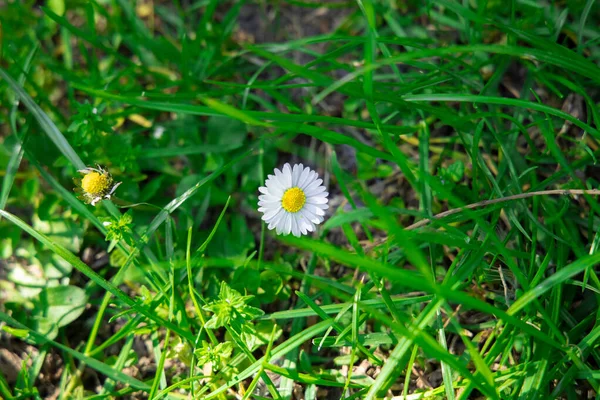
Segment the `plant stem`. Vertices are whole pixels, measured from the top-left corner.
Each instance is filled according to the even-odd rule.
[[[528,198],[537,196],[550,195],[600,195],[600,189],[594,189],[584,190],[582,189],[555,189],[553,190],[549,190],[523,193],[504,197],[496,199],[486,200],[470,204],[465,206],[452,209],[439,213],[430,218],[424,219],[413,224],[405,228],[407,230],[413,230],[429,224],[434,220],[446,217],[460,212],[466,209],[473,209],[484,206],[508,201]]]

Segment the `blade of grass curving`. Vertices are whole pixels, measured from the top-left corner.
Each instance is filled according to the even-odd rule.
[[[154,399],[160,384],[163,390],[166,388],[166,378],[164,368],[164,364],[166,359],[167,351],[167,347],[169,343],[170,334],[170,330],[167,329],[165,338],[164,343],[164,347],[158,361],[155,375],[151,389],[148,398],[152,400]]]
[[[330,326],[330,321],[321,321],[291,337],[282,343],[273,350],[270,359],[276,359],[283,356],[288,353],[293,349],[298,347],[305,343],[313,337],[322,332]],[[263,357],[252,364],[244,370],[237,374],[224,384],[212,392],[206,395],[206,400],[219,396],[229,388],[241,382],[256,373],[267,360]]]
[[[313,274],[316,267],[317,257],[314,253],[309,260],[307,271],[301,278],[300,291],[305,294],[309,293],[314,281],[311,277]],[[282,366],[289,369],[296,369],[299,357],[299,353],[298,349],[292,349],[286,356]],[[281,393],[283,393],[287,400],[291,398],[293,391],[294,381],[284,376],[281,380],[279,386]],[[293,319],[291,326],[291,335],[294,336],[300,334],[304,328],[306,323],[305,319],[301,318]],[[331,324],[327,331],[331,330]]]
[[[18,85],[22,87],[24,85],[26,77],[30,70],[32,62],[36,53],[39,47],[36,43],[27,56],[23,64],[22,71],[17,80]],[[13,99],[13,96],[9,96],[9,103],[13,104],[10,111],[9,117],[9,121],[13,134],[18,135],[17,128],[17,113],[20,102],[19,100]]]
[[[76,88],[84,92],[100,98],[117,101],[142,108],[152,110],[185,114],[204,116],[227,116],[232,117],[242,111],[219,102],[210,104],[215,108],[199,105],[170,102],[161,102],[149,100],[135,96],[111,93],[104,90],[100,90],[81,84],[75,82],[71,84]],[[271,121],[275,122],[302,123],[326,123],[343,126],[350,125],[358,128],[373,129],[377,128],[371,123],[353,119],[319,115],[299,114],[248,110],[244,110],[242,115],[237,115],[236,119],[249,120],[251,124],[262,125],[266,122]],[[415,128],[404,126],[399,126],[387,124],[383,127],[390,132],[407,133],[413,132]]]
[[[307,307],[309,308],[294,309],[283,311],[279,311],[261,316],[259,319],[269,320],[274,319],[290,319],[308,317],[318,315],[313,308]],[[404,298],[392,297],[391,301],[396,305],[408,306],[409,305],[427,302],[433,299],[433,296],[428,295],[426,296],[419,296]],[[319,306],[320,311],[326,314],[337,314],[352,304],[350,303],[338,303],[334,304]],[[359,307],[367,305],[374,308],[386,308],[386,305],[384,301],[380,299],[371,299],[367,300],[361,300],[358,304]]]
[[[161,69],[149,68],[143,63],[136,63],[132,61],[130,57],[124,55],[120,52],[110,47],[106,46],[98,39],[96,35],[87,32],[73,25],[64,17],[57,15],[49,8],[42,6],[41,9],[47,16],[73,35],[77,37],[117,59],[132,68],[138,68],[150,75],[170,78],[170,73],[161,72]],[[97,7],[99,10],[101,7]]]
[[[251,149],[245,152],[214,171],[214,172],[198,181],[197,183],[187,190],[181,195],[169,202],[157,216],[150,223],[146,231],[142,236],[142,241],[147,242],[152,235],[166,219],[167,217],[192,196],[204,185],[212,181],[240,161],[254,152],[254,149],[251,145]]]
[[[386,153],[365,144],[357,140],[334,131],[306,124],[306,122],[330,122],[332,117],[313,116],[292,114],[264,113],[264,116],[254,115],[259,112],[244,111],[251,119],[262,117],[267,120],[277,121],[276,126],[281,129],[285,129],[291,132],[301,132],[331,144],[346,144],[375,157],[387,160],[394,160],[391,156]],[[91,89],[85,89],[85,91],[93,94],[98,97],[118,100],[128,104],[155,110],[197,115],[227,115],[214,112],[209,107],[204,107],[208,112],[196,111],[200,106],[170,103],[159,103],[113,95],[103,91],[98,91]],[[168,156],[174,152],[197,153],[200,149],[194,147],[178,150],[165,149],[164,151]],[[366,124],[359,121],[344,120],[343,123],[357,126]],[[414,131],[412,127],[400,127],[402,133],[406,133]],[[400,132],[398,128],[390,125],[385,125],[386,129],[390,131]],[[150,151],[151,156],[155,156],[159,150]],[[373,128],[372,124],[367,124],[369,129]]]
[[[352,197],[348,189],[347,184],[347,179],[338,161],[337,153],[334,151],[331,156],[331,164],[333,173],[337,180],[340,189],[344,195],[346,199],[351,206],[354,211],[358,213],[366,212],[369,216],[372,215],[369,210],[365,208],[358,210],[356,203]],[[372,235],[367,225],[361,221],[362,228],[366,235],[369,240],[372,240]],[[333,219],[329,218],[325,223],[323,227],[323,230],[334,227],[333,223],[329,222]],[[339,217],[344,218],[345,214],[338,214]]]
[[[201,323],[201,327],[200,331],[202,330],[206,323],[204,316],[195,294],[193,281],[192,268],[191,248],[192,234],[192,227],[189,227],[188,232],[187,244],[186,249],[186,259],[187,279],[189,295],[191,299],[193,304],[194,310]],[[218,341],[211,330],[207,330],[207,333],[212,345],[215,346],[218,344]]]
[[[132,349],[135,337],[134,335],[130,335],[126,340],[124,345],[122,346],[117,360],[114,366],[116,370],[121,370],[125,368],[125,365],[128,358]],[[103,393],[110,392],[114,390],[115,382],[111,380],[107,380],[104,385],[102,391]]]
[[[329,321],[330,325],[340,334],[345,328],[337,322],[326,314],[311,298],[307,296],[303,293],[296,291],[297,296],[306,304],[321,318],[325,321]],[[360,343],[356,342],[356,345],[361,352],[372,362],[376,365],[381,365],[382,361],[374,355]]]
[[[161,399],[165,396],[176,389],[187,386],[189,384],[193,386],[193,382],[206,379],[211,377],[210,376],[202,375],[195,375],[188,378],[183,379],[162,390],[155,395],[154,399]],[[188,397],[184,397],[185,399],[190,398]]]
[[[383,143],[390,153],[393,154],[396,162],[410,183],[412,187],[417,187],[417,182],[408,163],[405,155],[399,151],[396,144],[392,142],[387,132],[381,128],[382,124],[378,112],[373,101],[373,74],[374,68],[369,68],[374,64],[375,54],[377,46],[377,36],[375,22],[375,17],[373,5],[370,0],[357,0],[360,7],[368,22],[367,37],[364,48],[365,60],[365,72],[364,76],[363,89],[366,96],[367,107],[371,118],[377,127],[379,134],[383,139]],[[380,374],[370,388],[365,397],[367,399],[372,399],[376,396],[380,396],[383,389],[388,386],[400,370],[398,365],[414,342],[407,338],[403,338],[400,343],[396,346],[388,358]],[[414,253],[411,257],[420,265],[418,254]],[[428,318],[423,315],[421,322],[429,323]],[[418,329],[423,329],[425,324],[417,325]],[[442,359],[442,369],[447,366]],[[439,305],[437,301],[434,307],[438,309]],[[421,272],[425,274],[424,268],[420,268]],[[375,212],[371,204],[370,209]],[[442,346],[446,343],[441,342]],[[383,215],[380,216],[385,219]]]
[[[507,314],[514,315],[525,307],[530,303],[554,287],[563,283],[574,276],[600,263],[600,253],[595,253],[578,259],[569,265],[561,269],[553,274],[548,278],[529,290],[517,299],[507,311]]]
[[[281,376],[296,382],[307,384],[316,384],[320,386],[329,387],[344,387],[344,383],[332,380],[327,380],[310,374],[300,373],[295,370],[281,367],[271,364],[265,364],[265,369],[275,373]],[[359,388],[360,386],[356,384],[349,385],[354,388]]]
[[[368,346],[388,345],[393,344],[397,344],[398,340],[393,334],[379,333],[371,333],[369,334],[359,334],[357,338],[363,345]],[[334,348],[339,347],[352,346],[352,341],[345,338],[341,338],[338,336],[331,336],[329,337],[318,337],[313,340],[313,345],[317,345],[322,348]],[[361,316],[361,320],[365,318]]]
[[[249,125],[253,125],[265,127],[269,127],[272,125],[258,120],[254,118],[246,111],[239,110],[231,106],[214,99],[203,97],[201,97],[201,101],[203,101],[207,106],[213,110],[217,111],[218,113],[243,122]]]
[[[83,274],[137,312],[160,325],[167,327],[189,341],[193,341],[194,339],[190,332],[182,329],[178,326],[160,317],[146,307],[133,300],[122,291],[111,283],[99,275],[72,253],[60,245],[53,242],[44,235],[38,232],[19,218],[3,210],[0,210],[0,215],[7,219],[53,251],[57,255],[69,263]]]
[[[195,256],[203,255],[214,236],[215,235],[220,224],[225,215],[230,203],[231,199],[231,195],[229,195],[226,202],[211,231],[205,240],[198,248]]]
[[[148,148],[142,150],[138,157],[139,159],[160,158],[168,157],[185,156],[203,154],[213,154],[229,152],[238,149],[242,145],[235,143],[229,144],[214,145],[198,145],[182,147],[156,148]]]
[[[19,134],[17,126],[17,112],[20,101],[13,100],[11,95],[9,102],[13,104],[10,111],[9,117],[9,121],[13,134],[19,138],[12,151],[11,157],[7,165],[5,175],[0,193],[0,209],[4,209],[8,200],[9,195],[24,154],[24,147],[29,137],[29,129],[30,125],[28,123],[24,125],[22,134]],[[22,71],[17,80],[18,85],[22,86],[25,81],[26,75],[29,71],[34,57],[40,47],[35,45],[28,54],[23,64]],[[0,34],[1,37],[1,29]]]
[[[350,359],[348,365],[353,366],[356,361],[357,351],[363,344],[359,342],[359,333],[360,325],[365,322],[369,315],[364,313],[362,317],[359,316],[359,310],[357,304],[360,300],[362,291],[357,289],[354,299],[352,307],[352,319],[351,328],[352,332],[351,341],[351,350]],[[352,368],[349,368],[344,387],[343,392],[347,392],[348,389],[351,385],[352,375],[353,371]]]
[[[379,374],[369,389],[364,400],[371,400],[383,396],[382,390],[391,385],[391,380],[398,372],[399,364],[404,358],[406,354],[415,344],[416,337],[414,334],[409,336],[402,336],[388,357]],[[411,333],[425,329],[434,319],[439,308],[443,304],[439,300],[429,304],[420,314],[416,321],[414,321],[406,327]],[[418,345],[422,346],[422,340]]]
[[[514,316],[503,311],[487,303],[445,285],[434,284],[413,271],[404,271],[381,263],[372,259],[358,256],[326,243],[305,238],[281,237],[281,240],[295,247],[321,254],[350,267],[360,268],[366,271],[373,272],[381,276],[385,276],[390,280],[398,282],[410,288],[438,295],[445,300],[459,303],[470,309],[474,309],[494,315],[508,323],[516,326],[530,335],[535,337],[559,350],[564,350],[563,346],[555,340]],[[532,301],[536,296],[531,296]],[[599,254],[593,257],[600,257]]]
[[[475,365],[478,373],[482,375],[487,383],[490,387],[495,388],[494,382],[494,378],[493,374],[481,355],[479,351],[471,341],[463,332],[463,329],[458,320],[452,315],[453,311],[448,307],[447,307],[450,317],[449,317],[452,324],[458,333],[458,334],[468,350],[468,354],[472,361]],[[495,395],[500,396],[497,390]]]
[[[16,143],[12,151],[12,154],[6,167],[6,171],[2,182],[2,186],[0,192],[0,209],[4,209],[7,203],[9,195],[11,190],[24,153],[24,143],[26,143],[29,136],[29,125],[24,126],[24,132],[21,140]]]
[[[404,383],[403,391],[402,393],[404,398],[407,398],[411,375],[417,355],[419,347],[416,345],[414,345],[411,354],[410,358],[407,365],[406,373]]]
[[[546,113],[570,122],[593,135],[596,139],[600,139],[600,132],[586,123],[568,113],[540,103],[525,100],[490,96],[485,96],[465,94],[452,94],[439,93],[435,94],[426,94],[406,95],[401,98],[408,102],[463,102],[489,104],[494,104],[518,107]]]
[[[14,398],[10,392],[10,388],[7,381],[2,372],[0,372],[0,396],[2,396],[7,400],[13,400]]]
[[[25,105],[36,119],[41,127],[47,134],[49,138],[53,141],[63,155],[78,169],[83,169],[87,167],[56,126],[50,119],[23,89],[4,69],[0,68],[0,75],[9,85],[19,98]]]
[[[101,373],[109,378],[122,383],[127,384],[136,389],[144,391],[150,391],[150,386],[134,378],[112,368],[103,362],[87,356],[62,344],[47,338],[46,336],[35,331],[22,324],[10,316],[0,311],[0,320],[12,327],[19,329],[26,330],[28,335],[38,344],[45,344],[47,343],[55,347],[77,359],[85,363],[90,367]]]

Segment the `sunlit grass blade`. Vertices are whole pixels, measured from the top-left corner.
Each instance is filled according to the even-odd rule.
[[[84,169],[86,166],[78,155],[55,125],[47,115],[24,90],[4,69],[0,68],[0,75],[9,85],[29,110],[38,122],[41,128],[45,131],[48,136],[55,144],[61,152],[72,164],[77,169]]]
[[[44,335],[30,329],[10,316],[0,311],[0,320],[15,328],[26,330],[28,335],[30,335],[35,342],[42,344],[48,343],[64,352],[85,363],[92,368],[115,381],[127,384],[136,389],[146,391],[150,391],[150,386],[145,383],[140,381],[112,368],[106,364],[87,356],[60,343],[49,339]]]
[[[13,223],[27,233],[46,246],[60,257],[69,263],[78,270],[121,301],[139,313],[162,326],[168,327],[182,337],[191,341],[194,337],[187,331],[183,330],[178,326],[161,318],[152,311],[132,299],[119,289],[95,272],[78,258],[59,244],[53,242],[44,235],[38,232],[17,217],[3,210],[0,210],[0,215]]]

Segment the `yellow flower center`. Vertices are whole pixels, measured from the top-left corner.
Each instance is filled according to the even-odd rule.
[[[102,174],[93,171],[86,174],[83,178],[81,184],[82,189],[87,193],[91,195],[101,195],[106,192],[109,188],[111,183],[108,174]]]
[[[293,187],[285,191],[282,198],[282,206],[284,210],[291,213],[295,213],[301,210],[304,205],[306,201],[306,196],[302,189],[297,187]]]

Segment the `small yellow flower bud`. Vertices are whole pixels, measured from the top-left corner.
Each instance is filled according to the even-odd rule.
[[[102,195],[110,186],[111,180],[107,174],[102,174],[93,171],[85,175],[82,180],[82,189],[91,195]]]
[[[92,168],[86,168],[79,171],[85,176],[80,180],[76,180],[78,187],[76,190],[80,195],[80,199],[84,200],[89,204],[94,205],[104,199],[110,199],[112,195],[120,183],[114,183],[111,174],[107,171],[99,167],[98,169]]]

